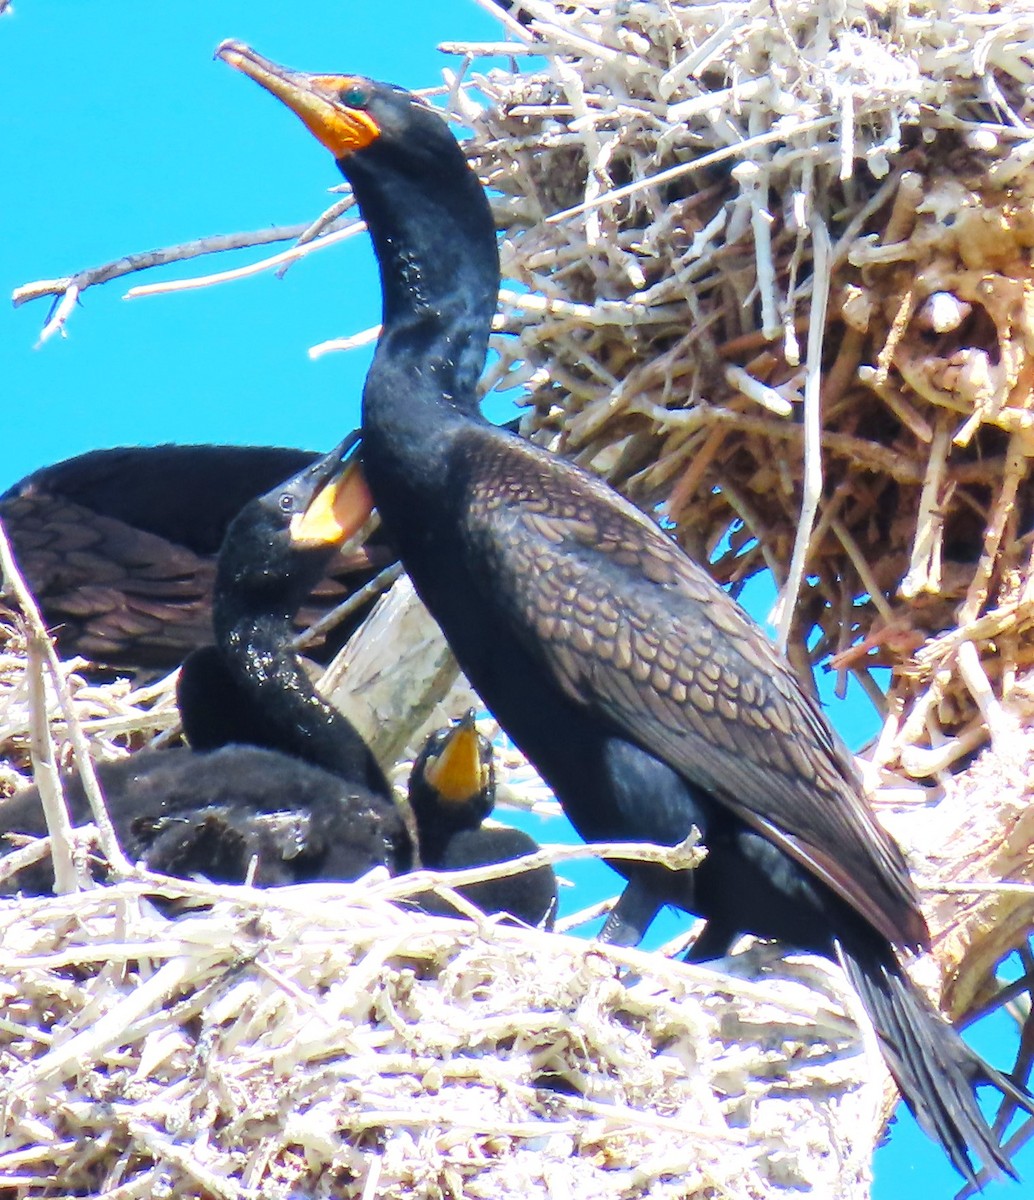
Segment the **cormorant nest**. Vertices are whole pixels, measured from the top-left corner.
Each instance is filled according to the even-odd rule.
[[[662,512],[685,547],[734,587],[768,567],[781,590],[779,634],[800,669],[826,662],[858,678],[886,718],[868,760],[876,802],[913,858],[955,1015],[991,1004],[996,962],[1026,941],[1032,918],[1032,613],[1034,281],[1034,11],[977,0],[967,4],[683,3],[678,0],[521,1],[503,15],[503,46],[451,45],[464,67],[446,76],[450,108],[474,131],[469,153],[495,194],[506,280],[490,386],[527,388],[528,432],[596,469],[650,510]],[[0,1184],[13,1195],[380,1196],[765,1196],[810,1185],[818,1194],[865,1195],[881,1066],[829,997],[833,974],[809,960],[749,956],[750,980],[545,934],[425,917],[390,903],[413,882],[375,880],[325,894],[217,888],[130,876],[108,889],[2,904],[0,1057],[5,1135]],[[94,737],[140,741],[155,697],[71,678]],[[27,737],[31,674],[16,643],[0,664],[0,732],[14,773]],[[162,260],[159,254],[19,289],[18,297],[60,296],[49,330],[61,327],[83,287]],[[171,923],[150,905],[157,894],[212,907]],[[512,68],[473,72],[482,56],[502,53]]]

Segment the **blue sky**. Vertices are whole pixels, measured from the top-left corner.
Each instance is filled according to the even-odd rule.
[[[280,105],[211,56],[226,35],[252,42],[282,61],[316,69],[339,67],[419,87],[441,78],[436,44],[447,36],[496,36],[497,23],[471,3],[372,5],[310,2],[290,10],[268,1],[141,5],[130,0],[51,0],[43,6],[27,0],[0,23],[0,69],[8,102],[0,113],[0,165],[5,183],[5,228],[0,264],[6,287],[98,264],[123,254],[189,240],[203,234],[292,223],[314,217],[331,199],[326,190],[341,182],[331,159]],[[334,355],[310,364],[305,351],[314,342],[367,327],[379,320],[379,295],[368,244],[358,237],[341,257],[317,255],[279,281],[269,275],[224,289],[132,301],[120,299],[133,278],[87,292],[69,324],[67,339],[32,351],[47,302],[1,311],[0,362],[6,424],[0,490],[36,466],[101,445],[187,440],[328,446],[356,419],[367,354]],[[169,268],[164,277],[193,274],[250,257],[246,253]]]
[[[241,38],[278,61],[309,70],[355,71],[416,88],[436,83],[447,61],[434,48],[443,39],[499,39],[499,25],[470,0],[383,0],[379,5],[312,0],[288,6],[274,0],[179,0],[174,4],[143,4],[139,1],[21,0],[14,15],[0,18],[0,70],[6,103],[0,108],[0,176],[4,181],[0,284],[9,293],[18,284],[69,273],[119,256],[212,234],[309,220],[331,201],[327,189],[341,182],[329,155],[303,132],[293,115],[211,56],[224,37]],[[179,441],[285,444],[327,449],[355,424],[369,350],[308,360],[309,345],[366,328],[379,320],[379,291],[369,244],[361,237],[295,265],[281,281],[269,274],[217,289],[130,301],[120,299],[130,283],[190,275],[252,260],[261,250],[188,263],[88,291],[68,324],[68,336],[33,350],[48,307],[42,300],[15,310],[0,304],[0,395],[4,429],[0,490],[40,465],[101,446]],[[952,1196],[958,1180],[940,1153],[903,1118],[876,1160],[876,1200]],[[836,718],[848,741],[857,746],[874,726],[864,704],[840,709]],[[1005,1063],[1004,1017],[993,1032],[981,1034],[980,1048],[995,1062]],[[994,1185],[985,1194],[993,1200],[1018,1200],[1029,1193],[1020,1185]],[[1018,1165],[1034,1181],[1034,1151],[1028,1148]]]

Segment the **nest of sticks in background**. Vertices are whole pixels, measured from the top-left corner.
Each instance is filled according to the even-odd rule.
[[[1029,466],[1034,450],[1034,172],[1034,13],[1028,5],[824,3],[820,0],[705,5],[597,0],[569,6],[524,0],[524,21],[506,20],[514,59],[524,70],[475,70],[499,46],[453,45],[487,104],[456,103],[474,133],[471,157],[496,192],[506,284],[492,386],[526,388],[528,432],[602,474],[648,510],[664,512],[680,542],[722,582],[738,586],[768,567],[781,590],[776,620],[788,655],[805,674],[821,662],[856,677],[886,717],[871,760],[885,800],[925,803],[953,787],[952,778],[988,745],[1014,769],[1009,743],[1031,710],[1023,677],[1034,664],[1034,493]],[[1008,925],[1013,944],[1022,943],[1033,919],[1029,895],[994,900],[987,924]],[[1028,829],[987,872],[1030,880]],[[889,691],[871,674],[890,667]]]
[[[988,3],[887,5],[814,3],[697,5],[596,0],[566,7],[529,1],[528,49],[547,58],[519,75],[493,71],[476,79],[492,106],[471,115],[480,172],[499,193],[506,277],[529,291],[505,295],[498,382],[526,387],[530,428],[548,430],[556,447],[600,472],[649,510],[662,505],[680,541],[722,581],[738,584],[767,567],[796,602],[789,642],[797,663],[835,660],[883,699],[865,677],[875,665],[894,668],[891,704],[899,730],[882,761],[920,778],[948,768],[987,736],[980,675],[1000,698],[1034,661],[1029,598],[1034,495],[1026,464],[1034,449],[1034,183],[1034,11]],[[813,523],[803,522],[808,407],[821,421],[821,490]],[[934,756],[909,755],[912,747],[938,748]],[[790,576],[796,548],[804,573]]]

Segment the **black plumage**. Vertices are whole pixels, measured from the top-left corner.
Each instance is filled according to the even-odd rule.
[[[20,567],[64,656],[80,655],[96,663],[123,669],[167,670],[177,667],[192,650],[212,640],[211,609],[216,557],[229,524],[244,505],[319,458],[311,451],[278,447],[202,445],[165,445],[97,450],[42,468],[15,484],[0,497],[0,514]],[[304,628],[366,583],[397,557],[379,530],[348,560],[331,560],[297,617],[298,626]],[[365,604],[307,652],[322,659],[334,653],[366,615],[370,606]]]
[[[928,934],[902,855],[868,808],[852,758],[811,696],[745,613],[636,507],[575,466],[487,424],[478,411],[476,384],[483,366],[498,284],[497,246],[488,202],[447,127],[427,106],[400,89],[354,76],[310,75],[283,70],[237,43],[226,43],[220,56],[281,98],[333,154],[353,189],[380,262],[384,299],[382,332],[363,396],[363,461],[373,497],[415,586],[444,631],[469,681],[554,791],[580,834],[590,839],[641,839],[677,844],[695,824],[709,853],[696,871],[672,873],[647,864],[615,864],[630,882],[624,921],[642,924],[664,903],[675,903],[709,918],[712,948],[741,930],[841,959],[865,1006],[906,1100],[964,1177],[975,1180],[970,1153],[1007,1172],[1011,1166],[976,1105],[974,1085],[988,1082],[1032,1112],[1030,1098],[971,1051],[908,979],[896,952],[926,947]]]
[[[408,796],[416,827],[421,865],[438,870],[456,870],[511,861],[539,851],[537,843],[524,831],[503,825],[483,826],[495,803],[494,751],[490,742],[477,731],[473,709],[457,722],[430,735],[414,763],[409,783]],[[456,890],[486,914],[507,913],[532,926],[552,927],[557,901],[557,880],[552,867],[544,866],[492,880],[466,885]],[[456,911],[443,897],[432,895],[419,900],[424,910],[449,915]]]
[[[181,693],[183,721],[198,747],[138,752],[122,762],[101,764],[98,772],[112,819],[126,854],[157,871],[238,883],[249,877],[265,885],[314,879],[354,879],[380,864],[399,874],[412,866],[412,845],[389,785],[367,746],[348,721],[317,693],[290,643],[295,613],[353,528],[342,521],[351,488],[363,487],[354,463],[342,464],[341,448],[247,505],[230,526],[219,559],[215,590],[218,649],[204,657],[196,682],[207,674],[221,682],[220,702],[235,711],[231,740],[253,743],[226,745],[227,721],[210,725],[217,708],[209,695],[200,709]],[[0,808],[0,825],[6,833],[44,834],[47,830],[35,788],[18,793]],[[53,878],[48,866],[42,865],[17,875],[8,886],[34,892],[49,890]],[[74,824],[91,819],[79,776],[67,777],[66,792]]]

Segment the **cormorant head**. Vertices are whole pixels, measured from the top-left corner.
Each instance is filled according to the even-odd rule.
[[[354,450],[359,435],[352,434],[332,452],[263,495],[249,502],[231,523],[220,552],[217,573],[217,595],[265,597],[279,609],[297,609],[325,572],[331,559],[368,522],[373,505]]]
[[[318,141],[330,150],[348,181],[368,226],[382,277],[384,332],[405,327],[404,349],[430,369],[441,363],[434,382],[438,396],[447,391],[467,411],[477,412],[476,382],[483,369],[499,284],[499,258],[494,220],[488,198],[442,115],[407,90],[361,76],[296,72],[269,61],[241,43],[226,40],[216,51],[218,57],[260,84],[295,112]],[[410,383],[411,367],[392,349],[382,356],[380,347],[375,362],[380,369],[369,376],[366,394],[396,393],[402,375]],[[418,347],[411,328],[420,322],[434,346]]]
[[[390,155],[393,149],[403,150],[398,161],[411,165],[420,176],[438,168],[444,154],[448,163],[463,156],[441,115],[415,95],[398,86],[355,75],[307,73],[291,70],[268,60],[243,43],[227,39],[216,49],[216,56],[259,83],[299,116],[308,129],[332,154],[347,175],[347,160],[368,150]]]
[[[453,724],[430,735],[414,763],[409,784],[409,798],[422,842],[437,835],[446,835],[460,829],[477,829],[493,808],[495,783],[492,744],[476,729],[474,709]]]

